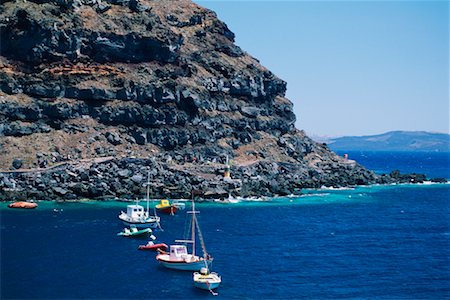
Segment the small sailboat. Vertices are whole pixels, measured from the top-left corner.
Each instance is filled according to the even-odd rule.
[[[147,207],[146,212],[143,206],[139,205],[137,201],[135,205],[127,205],[127,211],[126,213],[122,211],[118,218],[126,225],[129,226],[133,225],[139,228],[155,228],[159,227],[160,217],[154,215],[150,215],[149,208],[149,199],[150,177],[150,173],[148,173],[147,190],[146,198],[147,202]]]
[[[162,252],[156,256],[156,260],[162,265],[167,268],[179,270],[194,271],[199,271],[203,267],[208,267],[214,259],[207,253],[205,246],[196,215],[199,211],[195,211],[195,202],[192,196],[192,210],[187,212],[187,213],[191,214],[191,240],[176,240],[177,243],[192,244],[192,252],[190,255],[186,245],[170,245],[169,253]],[[203,257],[197,256],[196,253],[196,232],[198,232],[198,237],[200,241],[203,253]]]
[[[221,282],[221,277],[218,273],[214,272],[210,272],[208,267],[204,267],[202,268],[201,268],[200,272],[194,272],[193,276],[194,286],[201,289],[205,290],[209,290],[213,295],[217,295],[218,294],[212,291],[217,288],[218,288]]]
[[[139,230],[134,226],[133,226],[129,228],[124,228],[124,230],[123,231],[118,233],[117,235],[120,236],[128,237],[144,235],[151,233],[152,233],[152,229],[148,228],[146,228]],[[152,235],[149,237],[153,240],[157,239],[156,238],[154,235]]]

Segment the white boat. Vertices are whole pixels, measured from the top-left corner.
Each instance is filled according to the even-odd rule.
[[[148,174],[147,189],[147,208],[145,211],[143,206],[139,205],[138,203],[131,205],[127,205],[127,211],[126,213],[122,211],[118,217],[125,225],[130,226],[134,226],[137,228],[157,228],[159,225],[160,219],[161,218],[155,215],[150,215],[149,208],[149,197],[150,177],[150,173]]]
[[[148,209],[146,212],[142,206],[136,203],[132,205],[127,205],[127,211],[126,213],[122,211],[118,218],[126,225],[129,226],[135,225],[138,228],[157,228],[160,221],[160,219],[158,216],[150,215]]]
[[[221,276],[215,272],[210,272],[208,268],[204,267],[202,268],[201,268],[200,272],[195,272],[193,275],[194,286],[198,288],[211,291],[217,288],[218,288],[221,283]]]
[[[162,265],[167,268],[179,270],[194,271],[199,271],[203,267],[208,267],[214,259],[207,253],[196,215],[199,211],[195,211],[195,203],[192,197],[192,210],[186,213],[192,214],[191,225],[191,240],[176,240],[177,243],[192,244],[192,254],[188,253],[187,245],[170,245],[169,252],[162,252],[156,256],[156,260]],[[198,232],[198,237],[201,243],[203,253],[202,257],[196,255],[196,232]]]
[[[179,210],[184,210],[185,208],[185,203],[181,202],[178,200],[175,201],[171,204],[173,205]]]

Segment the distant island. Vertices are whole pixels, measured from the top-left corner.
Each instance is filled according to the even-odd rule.
[[[348,136],[333,138],[321,139],[322,142],[326,142],[333,151],[405,151],[450,152],[450,135],[442,133],[436,133],[421,131],[391,131],[379,135],[361,136]]]

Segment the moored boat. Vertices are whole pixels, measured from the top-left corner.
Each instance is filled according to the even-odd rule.
[[[133,225],[139,228],[156,228],[160,220],[161,219],[157,216],[150,215],[148,209],[146,212],[142,206],[136,203],[132,205],[127,205],[127,211],[126,213],[122,211],[118,217],[122,221],[124,225],[130,226]]]
[[[192,254],[188,253],[187,245],[170,245],[170,249],[169,253],[161,253],[156,256],[156,260],[162,265],[167,268],[179,270],[194,271],[199,271],[203,267],[207,267],[212,263],[213,259],[207,252],[205,246],[201,232],[196,215],[199,211],[195,211],[195,203],[192,196],[192,210],[188,212],[192,215],[190,224],[191,238],[190,240],[176,240],[177,243],[192,244]],[[203,257],[198,256],[195,254],[196,250],[196,232],[198,232],[198,237],[200,241],[203,253]]]
[[[140,250],[149,250],[153,251],[164,250],[164,251],[168,249],[168,246],[164,243],[160,243],[156,244],[152,241],[150,241],[145,245],[141,245],[137,248]]]
[[[193,276],[194,286],[198,288],[211,291],[217,288],[218,288],[221,283],[221,277],[218,273],[214,272],[210,272],[208,268],[206,267],[202,267],[204,268],[201,268],[200,272],[194,272]]]
[[[14,208],[29,209],[33,209],[37,207],[38,205],[37,203],[31,202],[22,201],[19,201],[11,203],[7,206],[10,208]]]
[[[139,230],[135,227],[130,227],[132,228],[124,228],[124,230],[123,231],[118,233],[117,235],[120,236],[130,237],[133,236],[139,236],[143,235],[150,234],[152,233],[152,229],[148,228],[146,228]],[[156,237],[152,235],[149,237],[153,240],[157,239],[156,238]]]
[[[160,203],[155,206],[156,211],[162,213],[174,215],[178,210],[180,208],[176,205],[172,203],[170,203],[170,201],[166,199],[164,199],[160,200]]]
[[[169,253],[161,253],[156,256],[156,260],[162,265],[167,268],[172,269],[188,271],[198,271],[206,265],[210,265],[212,261],[212,257],[200,257],[195,255],[195,251],[193,254],[189,254],[186,245],[170,245],[170,249]]]
[[[125,225],[130,226],[135,226],[138,228],[155,228],[159,227],[160,217],[154,215],[150,215],[149,208],[149,199],[150,177],[150,173],[148,174],[147,189],[146,199],[147,201],[147,208],[145,212],[144,207],[137,203],[132,205],[127,205],[127,211],[126,213],[122,211],[118,217]]]

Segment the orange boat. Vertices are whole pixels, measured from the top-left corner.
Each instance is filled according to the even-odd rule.
[[[16,201],[18,202],[14,202],[8,205],[9,208],[16,208],[29,209],[33,209],[37,207],[38,206],[37,203],[32,202],[20,201]]]

